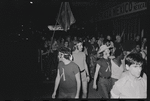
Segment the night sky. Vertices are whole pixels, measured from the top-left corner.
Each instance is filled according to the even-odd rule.
[[[1,24],[0,22],[1,28],[1,30],[5,31],[9,29],[12,30],[20,28],[21,25],[23,24],[29,27],[31,26],[39,29],[40,28],[47,27],[47,25],[54,25],[56,21],[57,14],[58,14],[61,3],[61,0],[1,0],[0,5],[0,18]],[[78,2],[74,0],[71,0],[69,3],[74,16],[76,20],[76,25],[80,25],[89,23],[92,17],[93,17],[98,13],[96,12],[100,12],[108,7],[109,6],[103,6],[106,5],[111,4],[111,2],[99,2],[96,0],[90,0],[87,2]],[[112,4],[111,6],[113,6]]]

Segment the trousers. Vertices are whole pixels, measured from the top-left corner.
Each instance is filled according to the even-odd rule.
[[[111,78],[108,79],[102,78],[100,76],[99,81],[99,85],[101,88],[101,92],[102,96],[101,94],[102,98],[110,98],[110,94],[111,86]]]

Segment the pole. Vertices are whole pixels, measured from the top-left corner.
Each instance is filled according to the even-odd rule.
[[[41,70],[43,73],[43,69],[42,58],[42,53],[40,49],[40,53],[41,59],[40,57],[41,61]]]
[[[48,56],[50,51],[51,51],[53,39],[55,33],[55,29],[52,35],[50,47],[50,49],[48,53]],[[61,6],[59,10],[58,16],[56,20],[56,22],[54,28],[56,27],[57,21],[60,15],[60,11],[62,7],[63,2],[62,1]]]

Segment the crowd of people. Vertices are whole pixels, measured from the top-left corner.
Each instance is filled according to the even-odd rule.
[[[52,39],[48,40],[43,38],[44,42],[41,47],[42,66],[42,70],[43,70],[47,78],[50,76],[52,70],[56,70],[56,75],[54,91],[52,97],[53,98],[88,98],[87,93],[88,86],[89,82],[93,80],[93,89],[98,89],[101,85],[102,98],[146,98],[147,96],[147,38],[140,38],[140,36],[136,36],[134,40],[130,40],[123,42],[121,36],[117,35],[115,40],[112,40],[112,37],[108,34],[106,38],[102,37],[83,37],[85,38],[75,36],[73,37],[68,36],[66,37],[62,37],[58,39]],[[59,91],[57,95],[57,90]]]

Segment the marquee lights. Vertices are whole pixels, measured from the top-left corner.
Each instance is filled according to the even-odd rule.
[[[49,30],[63,30],[61,26],[59,25],[54,26],[56,25],[50,25],[48,26]]]
[[[30,4],[33,4],[32,0],[31,2],[30,0]]]

